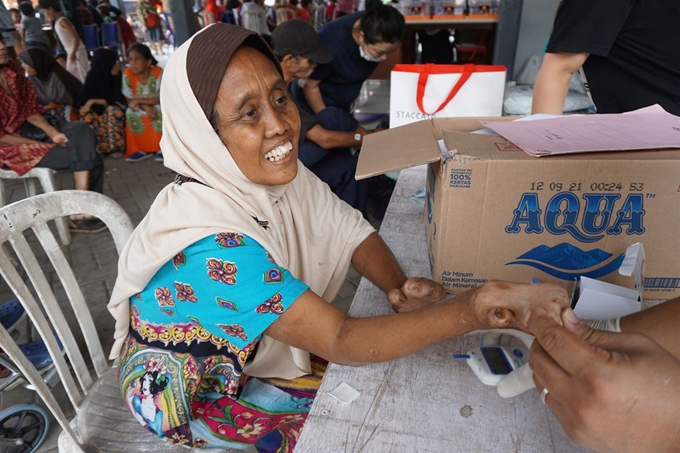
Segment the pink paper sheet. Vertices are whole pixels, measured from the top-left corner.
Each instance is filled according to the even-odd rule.
[[[680,148],[680,118],[664,111],[658,104],[633,112],[617,114],[575,115],[531,121],[496,122],[482,121],[484,125],[513,143],[534,157],[573,153],[670,148]]]

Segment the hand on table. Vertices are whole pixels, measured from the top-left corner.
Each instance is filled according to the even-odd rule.
[[[529,331],[537,337],[531,349],[530,362],[537,390],[541,392],[546,387],[549,391],[544,401],[555,414],[567,433],[576,443],[599,452],[680,452],[680,426],[677,421],[680,417],[680,361],[645,335],[613,333],[594,330],[580,323],[571,310],[565,310],[562,315],[564,328],[541,309],[532,312],[528,322]]]
[[[387,296],[388,300],[398,314],[417,310],[424,307],[433,305],[443,300],[446,296],[446,292],[442,285],[426,278],[418,277],[413,277],[406,280],[401,288],[391,290]]]

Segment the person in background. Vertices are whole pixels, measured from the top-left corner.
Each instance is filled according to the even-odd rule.
[[[311,13],[309,5],[309,0],[300,0],[300,3],[297,9],[296,14],[297,18],[302,20],[308,23],[311,23]]]
[[[318,177],[327,184],[338,197],[359,211],[363,212],[367,193],[367,184],[366,180],[356,181],[355,175],[358,158],[349,152],[349,148],[359,148],[367,132],[354,118],[343,115],[335,115],[336,109],[328,108],[313,116],[303,108],[299,108],[301,124],[298,154],[299,160]],[[318,64],[329,64],[334,56],[334,52],[320,43],[318,35],[311,25],[301,20],[297,19],[279,24],[272,34],[272,48],[281,65],[285,81],[290,85],[294,80],[307,78]]]
[[[82,82],[85,78],[90,68],[88,54],[85,45],[76,31],[73,25],[67,18],[62,15],[61,8],[59,0],[39,0],[39,4],[41,9],[44,13],[52,22],[53,29],[67,54],[67,70]]]
[[[326,7],[325,14],[326,15],[325,20],[327,22],[332,20],[336,18],[335,15],[336,11],[337,3],[338,0],[329,0],[329,1]]]
[[[530,363],[537,391],[541,392],[542,401],[550,408],[574,442],[595,452],[637,453],[641,452],[672,453],[680,451],[680,338],[677,327],[680,316],[680,297],[617,320],[598,322],[596,331],[582,323],[569,308],[562,313],[562,326],[540,309],[530,312],[527,328],[536,338],[530,352]]]
[[[137,41],[133,28],[131,26],[117,8],[110,6],[110,3],[106,2],[102,2],[97,8],[103,19],[104,23],[109,23],[114,22],[118,24],[118,26],[123,53],[126,56],[131,45]],[[116,10],[117,12],[113,11],[112,8]]]
[[[214,18],[214,23],[221,22],[222,15],[226,8],[220,4],[218,4],[217,0],[206,0],[205,8],[204,9],[212,14]]]
[[[101,32],[101,26],[104,22],[103,18],[97,9],[98,4],[96,0],[86,0],[88,1],[83,0],[87,8],[90,12],[93,18],[95,24]]]
[[[129,67],[123,72],[122,92],[127,101],[126,120],[126,161],[134,162],[151,157],[155,155],[157,160],[162,162],[163,157],[160,151],[160,142],[162,135],[162,118],[160,106],[160,90],[162,70],[157,64],[148,47],[140,43],[134,43],[129,50]]]
[[[95,150],[95,134],[83,123],[77,122],[65,124],[58,129],[52,126],[42,114],[42,110],[34,87],[24,75],[24,71],[17,62],[9,58],[4,38],[0,40],[0,168],[7,167],[21,175],[36,167],[50,168],[60,172],[73,173],[76,190],[91,190],[102,194],[104,175],[102,160]],[[92,219],[68,220],[70,232],[96,233],[105,230],[106,226],[100,219]]]
[[[107,24],[115,22],[115,21],[114,17],[110,14],[108,7],[104,5],[101,4],[97,6],[97,10],[100,15],[101,15],[103,22]]]
[[[147,38],[155,54],[159,54],[162,53],[162,45],[164,41],[161,22],[161,18],[158,12],[158,8],[161,4],[160,0],[139,0],[137,8],[138,17],[142,20],[146,30]]]
[[[573,74],[582,68],[598,113],[622,113],[657,104],[674,115],[680,115],[680,60],[677,49],[680,49],[680,35],[677,31],[677,25],[680,21],[680,2],[629,0],[563,0],[559,6],[547,50],[534,87],[532,113],[562,114],[569,84]]]
[[[18,56],[27,74],[37,93],[38,101],[44,110],[43,114],[53,126],[59,126],[77,118],[77,105],[79,93],[82,87],[81,82],[74,76],[58,64],[49,52],[40,48],[29,48],[21,52]]]
[[[385,60],[398,46],[404,38],[404,16],[392,7],[379,4],[366,11],[360,11],[338,19],[327,24],[318,32],[321,43],[333,50],[336,57],[328,64],[318,65],[302,88],[297,84],[293,84],[293,92],[301,105],[311,113],[318,113],[328,107],[335,107],[342,110],[349,117],[352,105],[359,95],[363,84],[381,61]]]
[[[121,90],[122,86],[121,66],[117,52],[108,49],[100,48],[93,53],[91,64],[91,69],[79,94],[78,101],[81,120],[90,126],[94,131],[97,137],[97,151],[104,156],[122,157],[125,151],[125,119],[126,99]]]
[[[19,26],[21,24],[21,20],[22,16],[21,15],[21,11],[17,8],[10,8],[9,11],[10,15],[15,26]]]
[[[39,19],[35,17],[35,11],[32,5],[29,1],[23,1],[18,5],[22,15],[21,24],[21,35],[26,47],[37,47],[46,51],[50,51],[49,44],[49,39],[42,29],[42,23]]]
[[[110,16],[115,20],[117,17],[121,16],[125,17],[121,10],[111,4],[109,0],[101,0],[100,5],[107,7]]]
[[[79,0],[78,5],[76,9],[81,26],[95,25],[95,21],[92,13],[89,9],[85,0]]]

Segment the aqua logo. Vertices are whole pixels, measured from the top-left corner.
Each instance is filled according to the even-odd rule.
[[[595,279],[603,277],[619,269],[624,259],[624,254],[614,257],[614,255],[600,249],[586,251],[567,243],[562,243],[552,247],[541,245],[529,251],[506,265],[524,265],[533,267],[554,277],[564,280],[571,281],[580,276],[584,276]]]
[[[617,203],[621,198],[621,194],[586,193],[582,195],[583,202],[573,192],[558,192],[547,203],[544,216],[540,208],[538,193],[523,193],[517,207],[513,212],[513,219],[505,229],[506,233],[519,234],[523,231],[528,234],[540,234],[545,231],[553,235],[569,234],[579,242],[592,243],[603,239],[605,235],[618,235],[624,232],[628,235],[642,235],[645,231],[643,220],[645,215],[643,194],[629,194],[617,208]]]

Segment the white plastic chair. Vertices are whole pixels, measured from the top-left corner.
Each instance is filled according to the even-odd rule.
[[[282,23],[288,20],[292,20],[297,17],[296,12],[292,7],[280,7],[276,9],[277,25]]]
[[[60,217],[82,213],[96,216],[106,223],[113,237],[117,251],[121,250],[131,233],[133,226],[127,214],[113,200],[94,192],[69,190],[48,193],[18,201],[0,209],[0,275],[25,308],[35,328],[47,346],[70,402],[78,415],[70,424],[50,390],[4,328],[0,325],[0,345],[40,396],[63,430],[59,440],[59,450],[63,452],[82,452],[181,451],[164,443],[155,436],[146,432],[125,407],[118,385],[117,370],[108,366],[95,325],[86,301],[70,266],[46,223]],[[32,229],[61,281],[83,335],[96,376],[94,380],[50,285],[24,235],[24,230]],[[20,270],[24,270],[39,299],[38,303],[20,274]],[[57,344],[53,330],[60,339],[69,362],[70,367]],[[11,246],[21,264],[15,264],[7,251]]]
[[[249,10],[245,11],[241,11],[241,26],[249,30],[257,33],[261,35],[269,34],[269,31],[267,27],[267,17],[265,11],[255,10]]]
[[[55,192],[55,183],[53,175],[55,171],[48,168],[43,168],[35,167],[20,177],[15,171],[4,169],[0,169],[0,207],[6,204],[2,179],[19,179],[23,180],[27,195],[30,197],[36,196],[35,177],[39,180],[44,193]],[[55,218],[55,222],[62,244],[67,245],[71,243],[71,238],[65,218]]]

